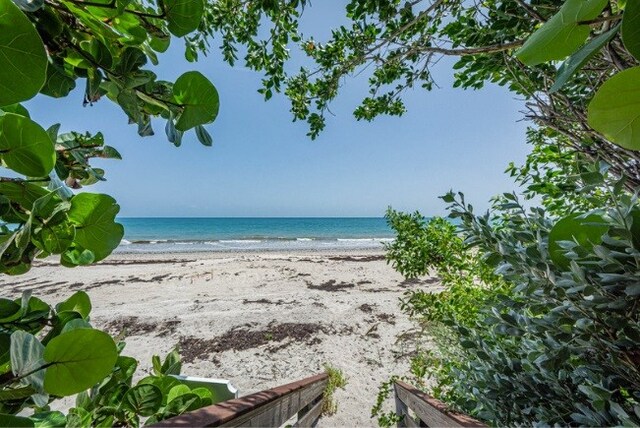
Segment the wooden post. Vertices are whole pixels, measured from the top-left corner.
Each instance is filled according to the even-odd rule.
[[[399,415],[401,410],[404,415],[403,422],[405,426],[449,427],[486,427],[488,426],[466,415],[448,411],[444,403],[413,387],[401,381],[396,381],[394,385],[396,404],[396,408]],[[408,414],[408,409],[412,410],[420,420],[417,424]]]

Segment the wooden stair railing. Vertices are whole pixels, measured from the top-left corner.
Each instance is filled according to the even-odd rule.
[[[403,418],[398,423],[398,427],[486,427],[486,425],[466,415],[456,413],[447,411],[444,403],[430,396],[406,383],[397,380],[394,385],[396,406],[396,413]],[[410,414],[411,410],[415,417]]]
[[[218,427],[222,426],[279,427],[298,414],[297,422],[293,422],[293,427],[309,427],[314,426],[321,415],[324,393],[328,380],[328,376],[325,372],[305,379],[271,389],[215,404],[156,423],[152,427]]]

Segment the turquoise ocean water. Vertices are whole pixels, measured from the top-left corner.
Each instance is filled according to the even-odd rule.
[[[117,251],[147,253],[214,251],[271,250],[369,249],[382,248],[385,243],[393,240],[393,235],[384,218],[120,218],[117,220],[125,226],[125,237]]]

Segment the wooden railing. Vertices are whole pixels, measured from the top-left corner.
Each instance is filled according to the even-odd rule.
[[[295,382],[235,399],[228,400],[218,404],[206,407],[172,418],[156,423],[153,427],[208,427],[231,426],[269,427],[279,427],[297,415],[297,421],[289,422],[295,427],[313,427],[321,415],[324,391],[328,381],[328,375],[323,373]]]
[[[396,381],[394,385],[396,406],[396,413],[403,418],[398,423],[398,427],[486,427],[486,425],[468,416],[447,411],[444,403],[401,381]]]

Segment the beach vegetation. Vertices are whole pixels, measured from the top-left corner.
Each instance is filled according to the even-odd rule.
[[[347,379],[342,370],[341,370],[333,366],[326,362],[323,366],[325,372],[328,376],[328,380],[327,385],[323,393],[322,415],[326,416],[330,416],[336,413],[338,409],[338,405],[336,399],[334,398],[334,394],[337,389],[344,389],[347,384]]]
[[[209,389],[191,387],[174,376],[180,374],[181,364],[177,350],[171,351],[163,361],[157,356],[153,357],[153,374],[144,377],[134,384],[133,379],[138,363],[135,359],[122,354],[125,343],[94,327],[90,323],[91,303],[89,296],[84,291],[79,291],[53,307],[27,291],[17,300],[0,299],[0,341],[3,347],[0,364],[0,425],[5,426],[69,426],[78,427],[101,426],[140,426],[141,422],[150,423],[172,417],[213,403],[216,399]],[[56,399],[76,395],[75,405],[65,413],[51,410],[50,405]]]

